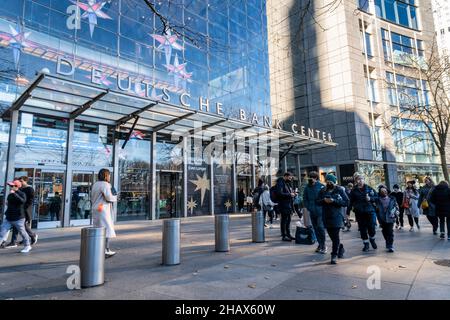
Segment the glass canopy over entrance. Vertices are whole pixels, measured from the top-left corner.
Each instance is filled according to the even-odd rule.
[[[187,93],[176,98],[181,105],[174,105],[175,97],[167,94],[158,99],[143,97],[126,92],[115,91],[53,75],[41,73],[1,116],[11,120],[6,177],[12,179],[19,164],[15,163],[16,141],[20,113],[61,119],[67,123],[66,160],[61,179],[64,183],[62,205],[61,226],[71,226],[71,216],[89,223],[89,215],[84,214],[88,205],[80,206],[74,204],[73,189],[84,194],[94,179],[89,176],[84,188],[77,179],[80,168],[73,167],[73,134],[76,129],[75,123],[88,123],[112,128],[114,134],[112,156],[113,185],[120,192],[121,186],[128,191],[129,204],[119,204],[119,212],[126,212],[128,217],[141,216],[151,219],[202,214],[215,214],[237,211],[238,175],[245,177],[249,189],[254,187],[259,177],[270,183],[279,168],[287,169],[277,163],[287,155],[298,155],[312,149],[337,146],[333,142],[313,136],[308,136],[271,127],[267,120],[268,127],[224,116],[219,111],[211,112],[206,99],[196,105]],[[133,150],[149,150],[148,174],[142,168],[142,161],[135,161],[132,167],[119,159],[120,153],[132,139],[140,139],[139,145],[134,142]],[[143,131],[150,136],[147,140],[141,136]],[[131,173],[124,177],[124,170]],[[136,185],[146,185],[137,189]],[[148,205],[148,210],[140,209]],[[232,159],[227,164],[225,159]]]

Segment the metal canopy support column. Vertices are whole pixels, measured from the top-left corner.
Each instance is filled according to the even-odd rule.
[[[255,150],[254,146],[250,145],[249,146],[250,160],[251,176],[251,180],[252,192],[256,187],[256,168],[255,163],[256,159],[255,154]]]
[[[73,146],[74,128],[75,120],[70,118],[68,125],[68,132],[66,144],[66,172],[65,176],[64,197],[64,203],[63,212],[62,227],[70,226],[70,212],[71,208],[72,188],[72,176],[73,176],[72,172]]]
[[[188,210],[187,205],[188,200],[187,193],[187,184],[188,164],[190,148],[188,143],[188,139],[190,139],[190,136],[184,136],[183,139],[183,177],[182,181],[183,185],[182,191],[183,189],[183,198],[182,196],[183,202],[182,206],[183,210],[183,217],[187,217]]]
[[[151,205],[150,212],[152,221],[156,219],[156,207],[157,203],[156,194],[156,178],[157,180],[156,173],[156,132],[152,132],[151,137],[151,148],[150,146],[151,154],[151,186],[150,190],[151,194],[151,202],[150,200]]]
[[[299,191],[302,184],[301,166],[300,154],[297,154],[296,157],[296,162],[298,177],[299,189]]]
[[[120,175],[119,168],[119,157],[120,141],[116,135],[116,133],[114,138],[113,153],[113,185],[115,189],[119,194],[119,179]],[[118,202],[116,202],[112,205],[114,205],[114,214],[113,221],[117,221],[117,217],[118,213],[117,208],[118,210]],[[123,201],[125,200],[120,200]]]
[[[209,164],[210,170],[210,197],[211,215],[213,215],[215,214],[214,195],[214,163],[213,152],[209,152],[208,159],[209,157],[210,166]]]
[[[237,187],[238,189],[237,182],[237,161],[235,140],[231,140],[233,141],[229,141],[232,149],[231,155],[232,163],[232,195],[233,207],[233,211],[236,212],[238,211],[237,200],[238,200],[237,193]]]
[[[137,121],[138,122],[140,117],[139,116],[135,116],[135,120],[127,135],[127,136],[122,146],[122,149],[124,149],[129,140],[130,139],[136,125],[137,125]]]
[[[8,181],[12,181],[14,177],[15,164],[16,144],[19,111],[14,109],[11,113],[11,117],[9,137],[7,152],[6,173],[5,177],[4,186],[6,186]],[[7,191],[5,187],[3,202],[3,209],[0,213],[0,217],[2,217],[6,207]]]

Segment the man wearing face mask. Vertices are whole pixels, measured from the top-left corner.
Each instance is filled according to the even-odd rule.
[[[308,210],[315,234],[319,245],[316,251],[318,253],[324,254],[328,251],[325,245],[325,228],[323,223],[322,212],[322,208],[317,202],[318,197],[320,192],[325,186],[319,182],[319,175],[316,171],[311,171],[308,176],[308,184],[305,188],[303,198],[305,208]]]
[[[350,194],[350,206],[353,207],[361,236],[364,244],[363,251],[365,252],[369,251],[369,240],[374,250],[377,249],[377,245],[375,241],[375,236],[376,232],[375,228],[376,222],[376,215],[375,204],[378,199],[378,196],[374,189],[367,185],[364,178],[361,174],[355,173],[354,179],[356,186]]]
[[[328,234],[332,242],[331,264],[336,264],[336,258],[343,258],[344,250],[343,244],[340,243],[340,231],[344,224],[342,213],[342,209],[348,205],[348,198],[345,191],[342,187],[337,186],[337,178],[332,174],[326,174],[326,188],[323,188],[319,193],[317,204],[322,207],[323,219],[324,224],[327,229]]]

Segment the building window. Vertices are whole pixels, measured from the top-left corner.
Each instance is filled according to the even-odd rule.
[[[399,108],[403,111],[409,110],[413,107],[419,106],[422,107],[429,107],[429,94],[426,83],[425,81],[405,76],[400,74],[396,74],[395,81],[396,79],[397,90],[395,87],[394,74],[390,72],[386,72],[386,79],[388,83],[388,100],[391,105],[401,107]]]
[[[377,16],[387,20],[394,23],[414,29],[418,29],[418,24],[416,12],[417,8],[414,1],[409,0],[376,0],[375,3],[376,12]]]
[[[358,8],[366,12],[369,12],[369,0],[358,0]]]
[[[363,53],[367,54],[370,58],[373,57],[372,51],[371,36],[368,32],[364,32],[364,36],[363,37],[363,33],[361,30],[361,37],[362,41]]]
[[[413,38],[400,34],[391,31],[389,38],[389,31],[385,29],[381,29],[382,38],[382,42],[385,60],[399,64],[405,65],[407,66],[411,64],[413,60],[410,58],[413,56],[424,57],[424,48],[422,40],[417,39],[417,41]],[[393,53],[393,57],[391,57],[391,48]]]

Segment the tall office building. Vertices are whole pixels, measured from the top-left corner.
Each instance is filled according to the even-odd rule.
[[[337,150],[313,151],[301,157],[302,171],[317,170],[324,174],[330,171],[337,172],[343,184],[356,171],[366,173],[372,185],[402,183],[408,179],[417,178],[421,183],[426,174],[438,179],[441,175],[438,154],[422,122],[401,116],[401,110],[407,104],[428,104],[427,83],[414,77],[407,58],[411,54],[422,58],[430,47],[435,32],[430,0],[402,0],[312,1],[309,9],[305,11],[306,2],[291,0],[269,0],[268,5],[269,60],[271,88],[271,101],[273,117],[285,122],[284,126],[299,128],[304,125],[312,128],[331,132],[338,145]]]
[[[449,55],[450,51],[450,2],[446,0],[432,0],[432,8],[433,14],[436,33],[436,39],[439,49],[444,55]]]

